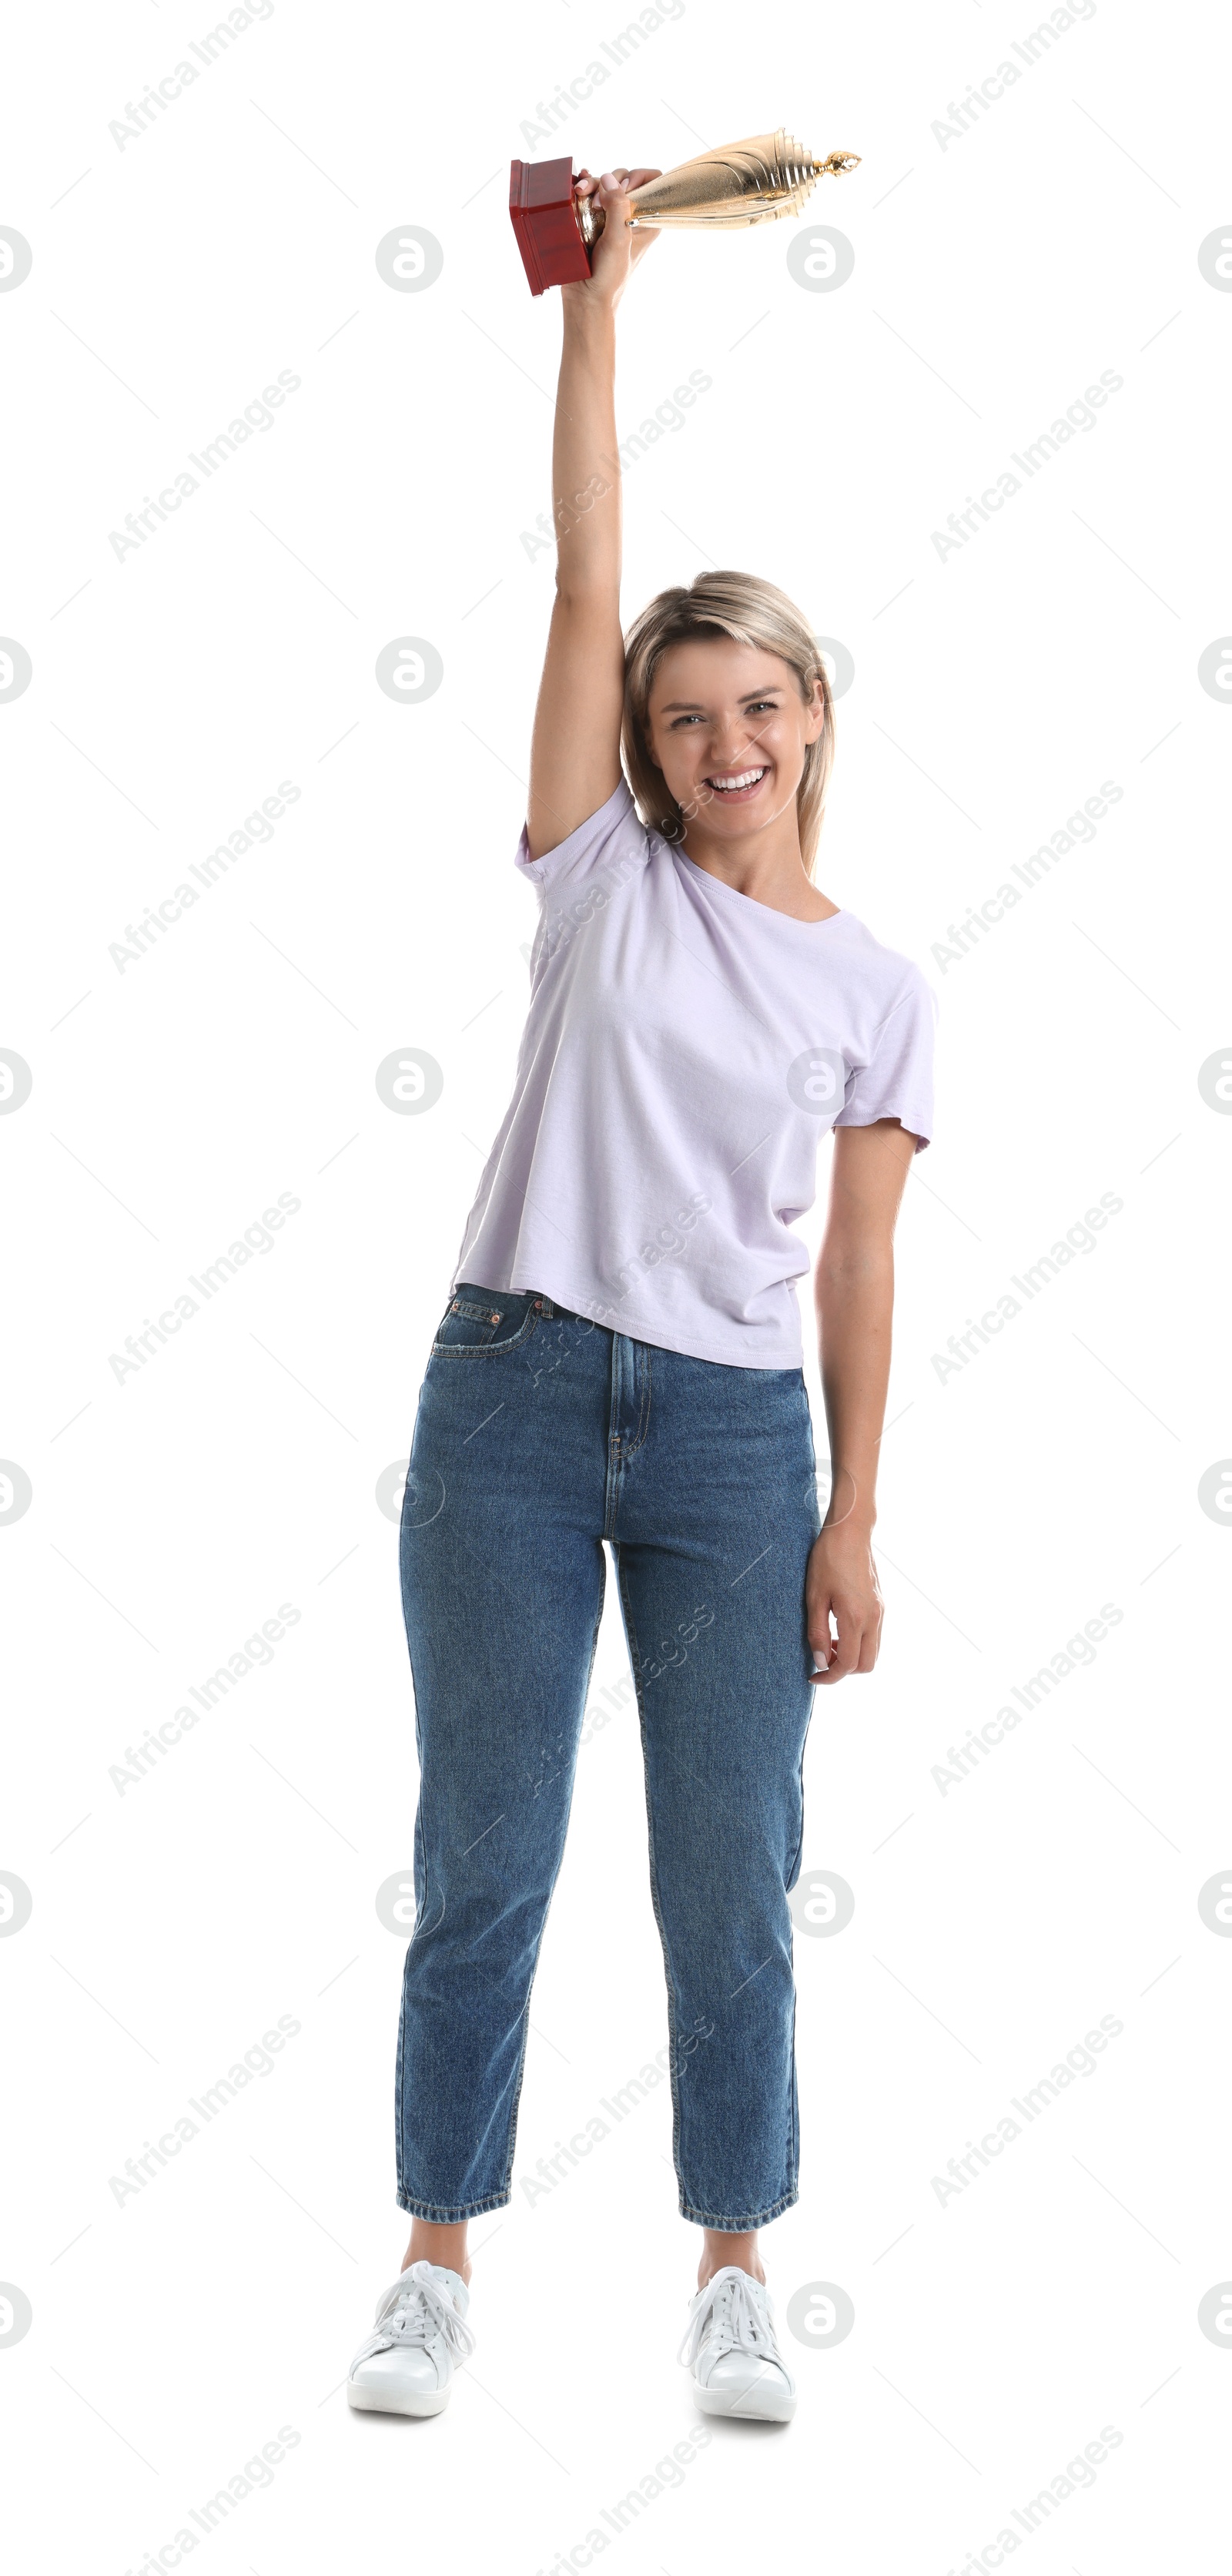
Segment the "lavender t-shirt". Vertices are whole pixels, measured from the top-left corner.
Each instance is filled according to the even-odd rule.
[[[631,1338],[727,1365],[794,1369],[803,1359],[795,1280],[809,1269],[808,1250],[791,1228],[815,1199],[818,1141],[828,1129],[896,1117],[922,1147],[931,1136],[934,997],[919,970],[843,909],[822,922],[797,920],[736,892],[641,823],[624,780],[606,803],[550,853],[531,862],[524,831],[515,864],[537,887],[541,917],[531,956],[531,995],[512,1099],[482,1174],[453,1277],[498,1291],[534,1290]]]

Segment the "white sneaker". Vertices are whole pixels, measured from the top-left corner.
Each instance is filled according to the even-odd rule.
[[[419,2416],[435,2415],[447,2405],[454,2372],[474,2350],[475,2336],[464,2320],[469,2295],[461,2277],[455,2271],[420,2260],[406,2268],[378,2301],[375,2328],[352,2360],[346,2386],[347,2402],[354,2408]]]
[[[766,2286],[738,2267],[724,2267],[691,2302],[689,2326],[677,2358],[692,2370],[697,2405],[704,2413],[775,2422],[789,2421],[796,2409],[796,2386],[780,2354],[773,2323],[773,2310]]]

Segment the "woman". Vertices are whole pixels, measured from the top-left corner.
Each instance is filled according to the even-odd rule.
[[[398,2204],[413,2216],[409,2249],[347,2380],[352,2405],[413,2414],[438,2413],[469,2350],[467,2220],[507,2204],[535,1963],[563,1842],[611,1543],[641,1717],[653,1896],[665,1956],[680,2212],[704,2231],[697,2290],[682,2351],[703,2411],[779,2421],[794,2413],[795,2387],[777,2344],[756,2232],[797,2199],[797,2109],[789,1893],[801,1865],[803,1755],[813,1691],[874,1667],[883,1612],[870,1542],[890,1352],[893,1228],[910,1160],[930,1131],[932,1000],[919,972],[819,891],[810,876],[834,736],[831,691],[804,618],[768,583],[717,572],[657,598],[621,639],[620,480],[614,411],[615,309],[649,234],[627,229],[627,194],[653,171],[578,181],[606,211],[590,281],[567,287],[553,449],[558,586],[533,734],[528,818],[516,862],[540,895],[529,1012],[512,1101],[485,1168],[421,1394],[402,1521],[403,1600],[415,1687],[421,1780],[415,1851],[418,1920],[407,1956],[397,2069]],[[809,1264],[791,1223],[813,1203],[818,1140],[835,1128],[830,1214],[815,1279],[833,1491],[821,1526],[794,1280]]]

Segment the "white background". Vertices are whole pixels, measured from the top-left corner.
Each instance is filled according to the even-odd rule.
[[[1,1041],[32,1068],[30,1099],[0,1123],[8,1217],[5,1453],[31,1480],[30,1508],[3,1528],[12,1766],[0,1863],[33,1893],[29,1924],[3,1942],[6,2167],[0,2266],[34,2320],[0,2355],[11,2442],[4,2524],[30,2567],[134,2571],[286,2424],[299,2446],[201,2547],[217,2573],[382,2564],[546,2570],[598,2525],[626,2570],[807,2563],[944,2576],[1011,2525],[1037,2571],[1152,2569],[1213,2546],[1229,2356],[1199,2330],[1198,2300],[1228,2273],[1225,1946],[1198,1917],[1198,1889],[1230,1863],[1218,1609],[1230,1542],[1197,1483],[1231,1448],[1221,1194],[1232,1129],[1199,1095],[1198,1067],[1229,1043],[1223,823],[1229,707],[1198,684],[1198,655],[1232,626],[1224,500],[1231,300],[1199,274],[1198,244],[1227,221],[1225,30],[1214,11],[1102,3],[946,148],[931,129],[1039,20],[1006,0],[826,12],[689,3],[543,142],[536,111],[629,22],[619,10],[279,6],[122,151],[107,128],[214,23],[184,0],[126,0],[10,22],[0,219],[31,243],[31,275],[1,299],[9,520],[0,625],[32,658],[31,685],[0,707],[9,841]],[[775,578],[854,656],[818,881],[926,969],[941,999],[938,1132],[907,1193],[878,1543],[888,1622],[876,1676],[823,1696],[808,1751],[805,1865],[848,1880],[856,1914],[840,1937],[797,1939],[803,2196],[764,2239],[779,2319],[802,2284],[844,2287],[856,2325],[832,2350],[785,2337],[802,2396],[790,2433],[730,2427],[618,2537],[600,2517],[698,2422],[675,2356],[700,2240],[677,2217],[665,2086],[533,2204],[520,2181],[665,2042],[635,1724],[628,1704],[588,1741],[536,1991],[512,2207],[474,2228],[476,2359],[434,2425],[349,2416],[339,2382],[406,2241],[392,2183],[392,2055],[403,1945],[376,1918],[375,1890],[410,1863],[415,1782],[411,1697],[381,1472],[407,1453],[419,1380],[481,1164],[512,1084],[534,904],[510,865],[552,569],[520,541],[544,509],[559,300],[529,296],[504,206],[509,155],[660,162],[779,122],[863,165],[813,201],[856,251],[840,291],[805,292],[786,267],[794,226],[658,243],[621,312],[621,436],[700,368],[713,387],[629,473],[626,607],[716,561]],[[122,1796],[109,1771],[285,1601],[302,1614],[273,1657]],[[275,1241],[122,1384],[108,1360],[283,1192],[302,1202]],[[274,2065],[122,2206],[109,2183],[282,2014],[302,2025]],[[122,973],[110,948],[285,779],[301,792],[274,832]],[[1124,1614],[1097,1653],[956,1787],[932,1773],[1106,1602]],[[1098,829],[957,963],[933,947],[1108,779],[1124,792]],[[989,2169],[942,2205],[930,2183],[1106,2015],[1124,2030]],[[108,539],[284,369],[300,389],[167,523],[119,560]],[[1122,1210],[989,1346],[943,1381],[932,1359],[1107,1192]],[[1107,369],[1123,389],[957,553],[929,540]],[[445,1090],[430,1115],[394,1116],[375,1092],[377,1063],[410,1045],[438,1060]],[[375,656],[403,634],[434,642],[445,679],[422,705],[381,694]],[[1010,2517],[1108,2425],[1122,2443],[1032,2538]],[[440,241],[443,274],[422,293],[383,284],[375,245],[408,223]],[[595,1685],[627,1669],[610,1611]]]

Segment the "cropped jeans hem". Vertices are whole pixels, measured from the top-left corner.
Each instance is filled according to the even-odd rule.
[[[798,2202],[798,2186],[794,2186],[771,2206],[747,2215],[722,2215],[693,2208],[682,2194],[679,2206],[681,2216],[688,2221],[714,2231],[739,2234],[755,2232]]]
[[[509,2206],[512,2195],[509,2188],[500,2192],[453,2207],[424,2202],[400,2191],[397,2196],[397,2206],[403,2211],[427,2223],[442,2225],[461,2224],[494,2210]]]

